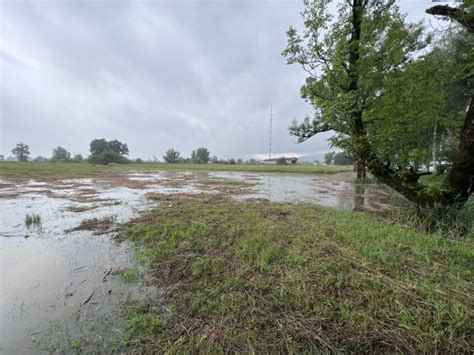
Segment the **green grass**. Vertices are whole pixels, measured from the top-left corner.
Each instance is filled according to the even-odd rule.
[[[128,282],[133,282],[139,279],[139,272],[136,268],[132,268],[127,270],[126,270],[121,274],[121,278],[123,282],[130,283]]]
[[[141,172],[164,171],[228,171],[251,172],[270,172],[295,173],[326,174],[351,171],[353,167],[333,166],[290,165],[260,165],[240,164],[236,165],[218,164],[171,164],[159,163],[125,164],[121,165],[117,164],[106,166],[95,165],[86,163],[75,164],[71,163],[66,164],[58,163],[30,162],[0,162],[0,177],[7,179],[34,179],[38,180],[94,177],[103,174],[107,174],[117,172],[137,171]]]
[[[35,226],[40,227],[41,225],[41,219],[40,215],[34,213],[30,214],[28,212],[25,217],[25,222],[24,222],[26,227],[29,228],[32,226]]]
[[[166,307],[136,306],[128,308],[129,331],[126,336],[132,349],[138,353],[192,353],[252,352],[257,353],[336,352],[468,353],[473,351],[473,292],[474,248],[472,235],[459,240],[452,240],[385,223],[365,214],[303,204],[275,204],[252,201],[240,202],[216,196],[177,197],[145,215],[125,229],[121,236],[135,243],[142,261],[148,264],[164,297]]]

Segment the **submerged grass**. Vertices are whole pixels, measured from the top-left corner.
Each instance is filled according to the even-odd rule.
[[[116,172],[122,172],[137,171],[141,172],[164,171],[228,171],[251,172],[273,172],[294,173],[327,174],[351,171],[353,167],[333,166],[291,165],[262,165],[240,164],[236,165],[220,164],[176,164],[154,163],[132,164],[113,164],[106,166],[96,165],[85,163],[70,163],[66,164],[58,163],[34,162],[0,162],[0,177],[7,179],[33,179],[40,180],[95,177],[104,174],[108,174]]]
[[[30,214],[28,212],[25,217],[25,225],[27,228],[31,228],[33,226],[41,227],[41,219],[40,215],[34,213]]]
[[[474,351],[472,333],[472,310],[474,305],[472,277],[474,252],[472,236],[456,241],[384,223],[364,214],[303,204],[276,204],[253,201],[239,202],[216,196],[200,195],[174,198],[130,224],[121,235],[137,244],[142,260],[148,264],[164,294],[167,308],[161,310],[150,305],[128,308],[129,332],[126,337],[134,351],[147,353],[162,352],[184,353],[249,352],[259,353],[298,352],[349,352],[458,353]]]

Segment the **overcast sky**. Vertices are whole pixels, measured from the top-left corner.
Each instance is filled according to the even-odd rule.
[[[18,141],[29,144],[32,156],[50,156],[52,148],[61,145],[73,153],[88,155],[90,141],[95,138],[118,139],[128,144],[131,157],[160,158],[168,147],[174,147],[187,157],[194,148],[204,146],[220,157],[247,157],[268,152],[270,106],[273,106],[273,153],[320,155],[330,149],[326,141],[328,134],[316,137],[302,144],[296,144],[296,139],[288,135],[287,127],[293,119],[310,115],[313,109],[300,98],[299,89],[306,77],[299,67],[286,65],[281,53],[286,44],[285,32],[291,24],[301,29],[302,0],[279,1],[183,1],[113,1],[99,0],[39,1],[1,0],[0,67],[1,96],[0,107],[0,154],[11,155],[11,150]],[[433,4],[430,0],[400,0],[400,6],[412,22],[424,18],[427,23],[437,21],[424,16],[424,10]]]

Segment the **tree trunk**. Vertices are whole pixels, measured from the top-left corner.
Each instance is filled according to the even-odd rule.
[[[359,74],[357,68],[360,57],[360,43],[362,27],[362,19],[364,8],[362,0],[352,0],[352,31],[349,43],[350,53],[348,70],[349,78],[349,92],[357,92],[359,89]],[[350,113],[351,119],[352,129],[354,144],[357,147],[361,146],[361,140],[366,140],[366,135],[363,123],[363,112],[356,100],[355,109]],[[357,179],[364,179],[366,176],[366,164],[367,156],[364,150],[359,150],[356,165],[356,175]]]
[[[437,159],[436,152],[437,146],[436,148],[437,130],[437,124],[435,124],[434,129],[433,135],[432,154],[432,158],[433,172],[437,173]],[[428,167],[428,171],[430,171],[430,170]]]
[[[357,179],[365,179],[366,177],[366,165],[361,161],[357,161],[356,164],[356,175]]]
[[[461,133],[458,158],[448,175],[447,180],[447,184],[450,188],[448,192],[444,194],[444,204],[459,204],[462,206],[467,200],[473,191],[474,187],[474,103],[473,105],[474,97],[471,97],[470,104],[465,119],[463,128]]]

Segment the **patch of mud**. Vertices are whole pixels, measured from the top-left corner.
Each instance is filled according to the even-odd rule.
[[[115,174],[113,175],[108,175],[100,177],[100,181],[104,183],[109,187],[126,187],[132,189],[145,189],[154,183],[152,180],[145,180],[131,179],[128,175],[124,174]]]
[[[202,198],[203,194],[179,193],[166,194],[160,193],[147,193],[146,195],[147,199],[157,202],[166,202],[185,201],[189,201],[198,200]],[[221,195],[213,195],[209,194],[209,196],[213,196],[217,199],[223,198],[225,196]]]
[[[14,199],[21,195],[23,193],[17,192],[15,193],[0,193],[0,199]]]
[[[98,208],[99,207],[98,205],[86,206],[80,206],[70,205],[72,206],[67,206],[65,209],[65,211],[77,213],[85,212],[86,211],[90,211]]]
[[[108,218],[106,217],[101,219],[96,218],[88,219],[83,220],[78,226],[64,230],[65,233],[70,233],[78,231],[92,231],[94,235],[99,235],[108,233],[113,231],[117,231],[119,227],[115,222],[115,218]],[[111,228],[115,226],[114,230]]]
[[[11,188],[16,186],[16,183],[11,182],[7,181],[0,181],[0,189],[2,189]]]

